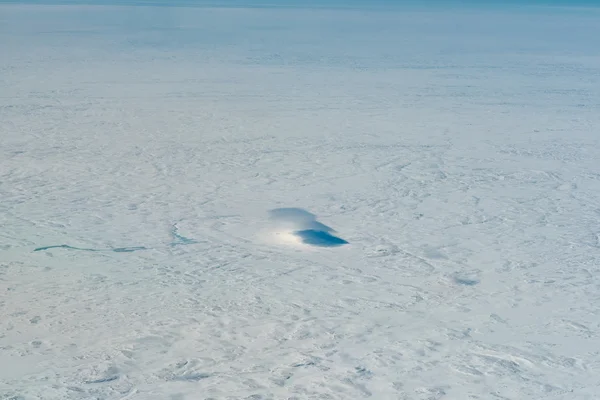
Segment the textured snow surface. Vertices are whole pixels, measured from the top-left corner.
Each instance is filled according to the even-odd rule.
[[[0,400],[102,399],[155,400],[235,399],[600,399],[600,13],[597,9],[433,7],[422,9],[235,8],[36,6],[0,4]]]

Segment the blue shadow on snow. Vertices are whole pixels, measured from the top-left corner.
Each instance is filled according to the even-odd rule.
[[[334,247],[341,246],[348,243],[347,241],[338,237],[334,236],[327,232],[317,230],[309,229],[307,230],[295,231],[294,234],[299,237],[303,243],[314,246],[323,247]]]
[[[304,244],[320,247],[337,247],[350,243],[332,234],[336,232],[332,228],[318,221],[315,215],[301,208],[278,208],[269,211],[270,219],[281,228],[292,230],[294,235],[298,236]]]

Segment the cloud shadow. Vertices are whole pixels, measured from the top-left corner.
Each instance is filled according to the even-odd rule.
[[[315,215],[301,208],[277,208],[269,211],[270,218],[278,228],[292,231],[292,234],[296,236],[305,244],[320,247],[337,247],[350,243],[345,240],[334,235],[335,230],[328,226],[318,221]]]

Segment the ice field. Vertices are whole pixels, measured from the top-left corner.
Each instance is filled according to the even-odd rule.
[[[181,1],[174,6],[149,1],[126,5],[34,4],[0,1],[0,400],[202,400],[215,399],[588,400],[600,400],[600,6],[486,5],[341,1],[296,3],[275,0],[272,4]]]

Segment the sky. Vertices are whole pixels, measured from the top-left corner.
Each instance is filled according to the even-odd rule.
[[[4,3],[23,4],[83,4],[106,5],[145,5],[168,6],[188,6],[249,7],[322,7],[345,8],[349,7],[370,8],[393,8],[409,6],[425,7],[470,5],[485,8],[491,7],[500,8],[510,6],[527,7],[525,6],[596,7],[600,6],[599,0],[578,0],[574,1],[560,0],[512,0],[493,2],[483,2],[471,0],[460,0],[450,1],[428,0],[423,1],[411,0],[377,0],[373,1],[355,0],[342,1],[338,0],[309,0],[305,1],[277,0],[268,1],[258,0],[229,0],[225,1],[207,0],[178,0],[174,1],[154,0],[132,0],[121,2],[102,0],[26,0],[22,1],[14,0],[0,0],[0,4]]]

